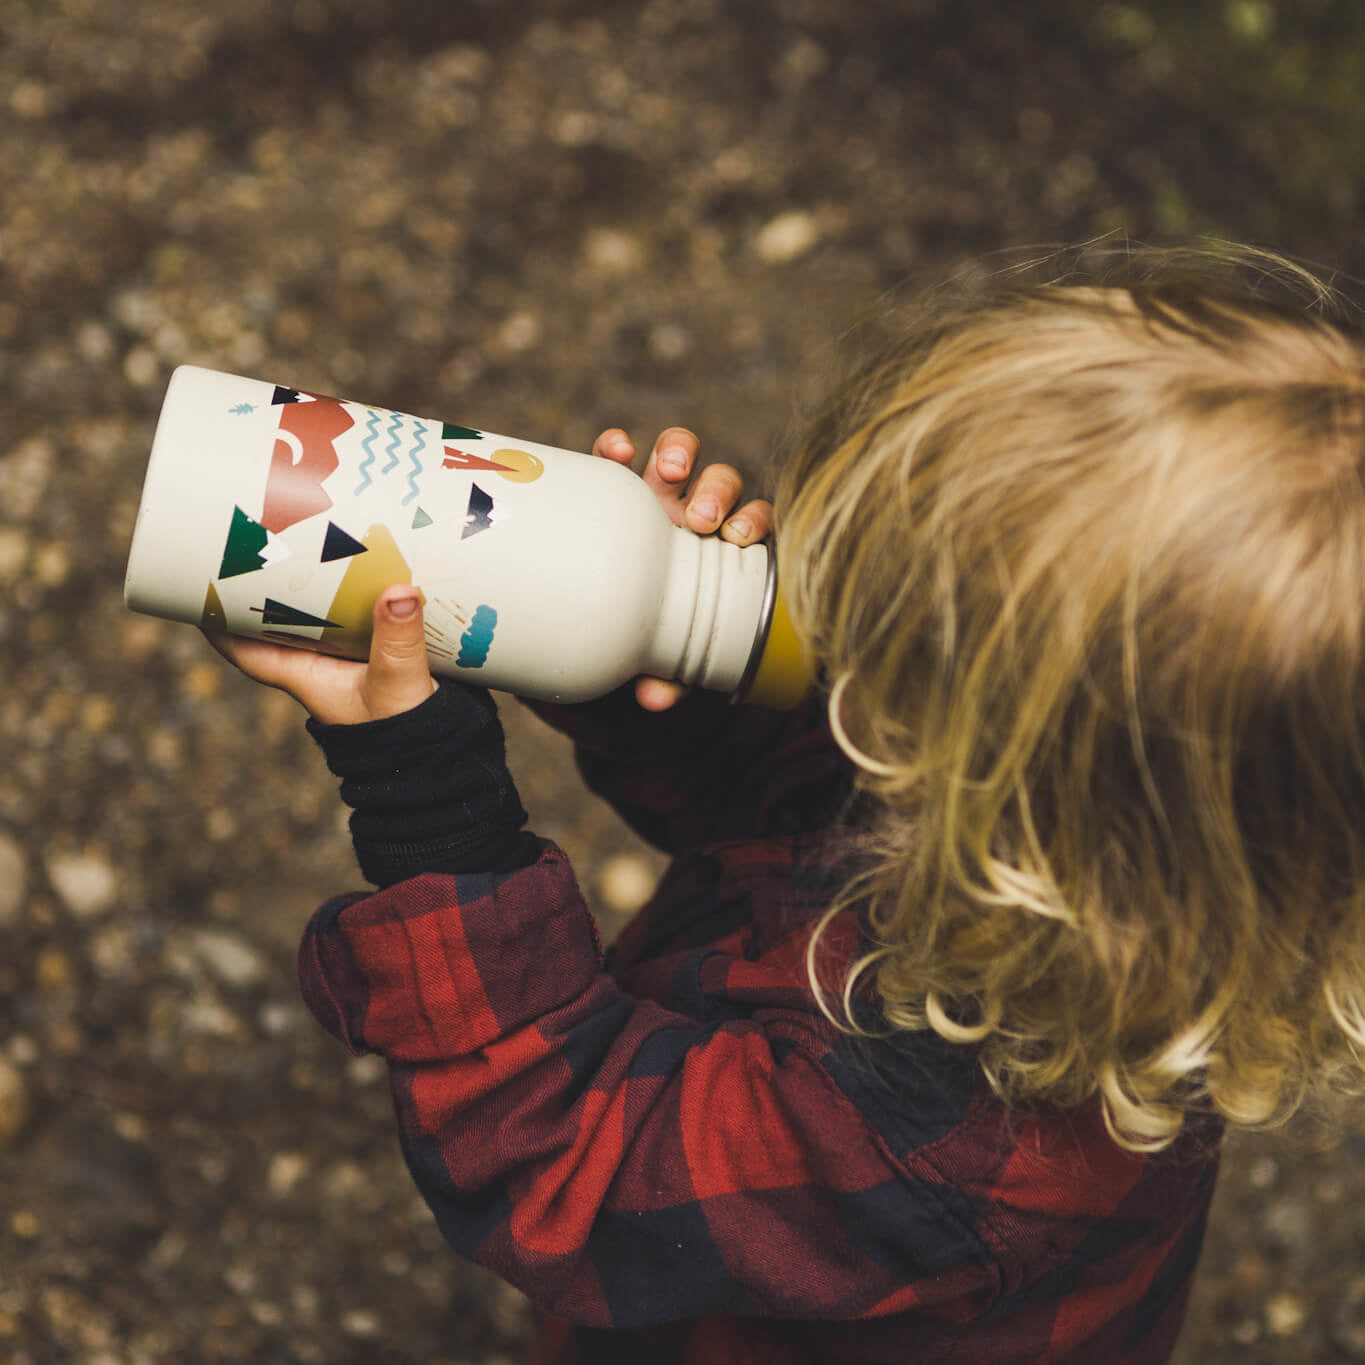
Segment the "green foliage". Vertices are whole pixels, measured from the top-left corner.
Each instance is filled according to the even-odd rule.
[[[1084,25],[1111,51],[1126,54],[1136,82],[1159,93],[1200,124],[1228,130],[1242,155],[1266,167],[1266,201],[1254,215],[1271,235],[1281,222],[1304,214],[1349,214],[1359,198],[1365,155],[1365,119],[1361,118],[1365,75],[1365,6],[1358,0],[1225,0],[1218,4],[1193,0],[1148,0],[1144,3],[1068,4],[1074,22]],[[1174,190],[1156,211],[1174,230],[1190,221]]]

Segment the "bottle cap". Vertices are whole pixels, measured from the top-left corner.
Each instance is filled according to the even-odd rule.
[[[797,633],[778,587],[775,554],[769,544],[768,579],[765,609],[748,668],[735,694],[735,700],[782,710],[792,710],[804,699],[812,687],[813,673],[808,652]]]

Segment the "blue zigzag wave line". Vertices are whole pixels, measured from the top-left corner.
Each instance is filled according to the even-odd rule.
[[[390,457],[388,463],[380,470],[380,474],[388,474],[399,462],[399,457],[397,453],[400,447],[399,431],[402,424],[402,414],[394,413],[392,422],[389,428],[389,434],[392,439],[386,447],[385,453]]]
[[[409,491],[402,500],[402,506],[406,506],[420,494],[417,481],[423,470],[423,466],[418,457],[420,452],[426,447],[426,434],[428,429],[425,423],[418,419],[416,425],[417,443],[409,453],[413,464],[413,469],[408,478]]]
[[[354,496],[358,496],[373,482],[368,468],[373,464],[375,457],[372,444],[377,434],[380,421],[379,413],[368,409],[370,421],[367,425],[369,434],[362,443],[362,448],[365,452],[365,458],[359,467],[359,471],[364,475],[362,482],[354,489]]]

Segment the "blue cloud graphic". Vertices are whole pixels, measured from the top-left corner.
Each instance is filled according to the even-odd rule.
[[[479,668],[485,664],[497,621],[497,611],[489,605],[481,605],[476,608],[470,624],[460,638],[460,651],[455,663],[460,667]]]

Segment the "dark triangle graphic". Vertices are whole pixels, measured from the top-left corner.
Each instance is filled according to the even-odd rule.
[[[272,399],[272,405],[277,405],[300,402],[300,394],[298,390],[276,385]]]
[[[420,507],[416,511],[410,529],[421,529],[433,524],[433,518]]]
[[[321,554],[321,563],[351,557],[368,551],[366,546],[333,523],[329,522]]]
[[[464,426],[448,423],[443,423],[442,432],[442,440],[467,439],[465,440],[480,439],[482,435],[480,431]]]
[[[467,538],[491,527],[493,523],[491,517],[494,506],[494,502],[491,496],[475,484],[471,488],[465,524],[460,539]]]
[[[201,628],[213,632],[227,632],[227,619],[223,605],[214,585],[210,583],[207,588],[204,607],[200,622]]]
[[[339,628],[337,623],[306,613],[270,598],[266,598],[264,608],[251,608],[252,611],[263,612],[263,625],[320,626],[330,628]]]
[[[227,538],[218,575],[221,579],[259,570],[264,566],[265,561],[260,552],[266,547],[268,534],[264,526],[252,519],[239,506],[234,506],[232,519]]]

